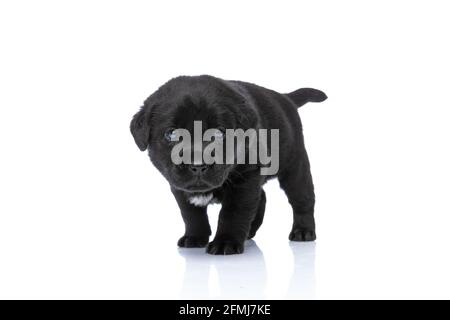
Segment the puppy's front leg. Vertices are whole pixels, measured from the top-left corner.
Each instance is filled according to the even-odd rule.
[[[178,241],[178,247],[194,248],[205,247],[208,243],[211,231],[208,219],[206,207],[199,207],[189,203],[186,194],[181,191],[173,189],[172,191],[178,203],[185,225],[185,234]]]
[[[251,223],[255,216],[258,206],[261,193],[261,181],[260,177],[254,177],[239,184],[235,184],[224,192],[224,196],[222,202],[222,208],[220,212],[219,217],[216,236],[212,242],[207,246],[207,253],[216,255],[225,254],[236,254],[243,253],[244,249],[244,243],[249,234]]]

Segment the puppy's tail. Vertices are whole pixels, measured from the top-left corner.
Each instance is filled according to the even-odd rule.
[[[298,109],[299,108],[305,104],[309,102],[321,102],[327,99],[327,95],[323,92],[319,90],[311,88],[302,88],[287,94],[284,95],[288,96],[296,105]]]

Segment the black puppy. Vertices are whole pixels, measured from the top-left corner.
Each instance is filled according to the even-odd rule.
[[[281,187],[285,192],[293,209],[294,220],[289,239],[295,241],[311,241],[316,240],[314,214],[315,195],[308,158],[304,145],[301,122],[296,109],[308,102],[322,102],[328,97],[319,90],[304,88],[285,95],[253,84],[237,81],[228,81],[205,75],[192,77],[183,76],[172,79],[162,86],[146,100],[140,110],[132,119],[130,129],[136,143],[142,152],[148,149],[150,159],[171,185],[171,189],[180,208],[185,225],[185,234],[177,241],[180,247],[206,247],[209,254],[242,254],[245,240],[253,237],[263,221],[266,199],[262,186],[268,179],[277,176]],[[183,128],[193,133],[194,121],[202,121],[203,131],[209,128],[230,129],[279,129],[279,169],[276,174],[267,176],[261,175],[261,164],[223,164],[207,165],[203,163],[191,164],[173,164],[171,153],[174,143],[171,139],[174,129]],[[218,202],[222,203],[216,235],[213,241],[208,244],[211,233],[206,207],[211,202]]]

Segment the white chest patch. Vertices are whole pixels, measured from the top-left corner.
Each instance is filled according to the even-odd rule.
[[[200,195],[189,197],[189,203],[193,204],[194,206],[203,207],[208,205],[212,199],[213,198],[213,194],[211,193],[208,194]]]

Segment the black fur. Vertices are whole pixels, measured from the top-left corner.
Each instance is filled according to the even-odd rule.
[[[170,80],[149,97],[136,115],[132,119],[130,128],[136,143],[142,152],[147,149],[151,160],[169,182],[185,223],[185,235],[177,242],[180,247],[206,247],[209,254],[230,254],[243,253],[244,241],[255,235],[263,220],[266,198],[262,186],[271,177],[260,175],[260,165],[215,165],[208,169],[201,178],[195,177],[188,165],[173,165],[170,156],[172,144],[163,138],[167,128],[185,128],[192,132],[194,119],[203,121],[203,131],[208,128],[279,129],[279,170],[277,175],[281,187],[285,192],[293,209],[293,227],[288,239],[295,241],[312,241],[316,239],[314,216],[315,197],[309,162],[304,145],[301,122],[296,109],[308,102],[321,102],[327,98],[325,94],[318,90],[306,88],[283,94],[249,83],[237,81],[227,81],[207,75],[193,77],[182,76]],[[208,244],[211,232],[205,207],[195,206],[188,201],[191,196],[210,193],[222,204],[216,235],[213,241]]]

